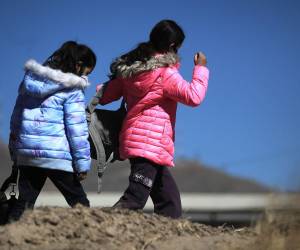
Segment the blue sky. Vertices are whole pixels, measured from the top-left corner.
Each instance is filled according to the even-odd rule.
[[[300,190],[300,112],[300,102],[298,96],[300,92],[300,1],[294,0],[265,0],[159,1],[94,1],[56,0],[32,1],[0,0],[0,28],[1,32],[0,51],[2,58],[0,62],[1,75],[0,82],[0,137],[7,143],[9,130],[9,121],[17,93],[17,88],[23,76],[23,64],[30,57],[42,62],[66,40],[74,40],[89,45],[98,56],[97,66],[89,78],[93,85],[86,91],[87,101],[94,94],[96,83],[106,81],[109,65],[113,58],[131,49],[139,42],[146,41],[153,25],[162,19],[174,19],[182,26],[186,34],[186,39],[179,53],[182,59],[181,73],[187,80],[191,79],[194,52],[201,50],[206,53],[211,74],[207,98],[199,108],[190,108],[180,105],[178,109],[176,133],[176,157],[195,158],[209,165],[226,171],[232,174],[254,179],[262,183],[285,190]],[[115,108],[116,104],[109,107]]]

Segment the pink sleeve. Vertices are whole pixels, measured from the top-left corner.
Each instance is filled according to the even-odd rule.
[[[194,68],[192,81],[189,83],[184,80],[176,68],[168,68],[165,75],[164,87],[164,95],[176,101],[184,104],[190,106],[198,106],[203,100],[207,91],[209,75],[209,71],[205,66],[196,65]]]
[[[103,95],[99,102],[99,104],[104,105],[110,103],[119,99],[123,96],[123,92],[122,85],[123,87],[122,81],[118,78],[115,79],[110,81],[104,84],[100,84],[96,86],[96,90],[99,91],[103,86],[105,89]]]

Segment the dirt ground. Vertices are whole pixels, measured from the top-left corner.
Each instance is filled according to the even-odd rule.
[[[115,250],[119,249],[126,250],[167,250],[171,249],[186,250],[192,249],[203,250],[209,249],[218,250],[246,250],[250,249],[265,250],[292,250],[300,249],[300,242],[298,238],[300,231],[300,216],[298,212],[290,212],[277,214],[271,213],[255,227],[238,229],[221,227],[212,227],[184,220],[173,220],[159,216],[124,210],[114,210],[106,208],[86,208],[79,206],[75,208],[46,207],[38,208],[31,212],[27,212],[19,222],[0,227],[0,250],[26,250],[30,249],[57,250],[76,250],[83,249],[94,250],[103,249]]]

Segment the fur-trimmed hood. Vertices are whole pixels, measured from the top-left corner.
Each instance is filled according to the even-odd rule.
[[[47,66],[42,65],[32,59],[30,59],[25,63],[25,67],[26,73],[23,81],[21,85],[19,90],[20,94],[26,93],[33,96],[43,97],[51,94],[55,92],[63,89],[67,89],[76,88],[85,89],[89,84],[87,78],[81,77],[71,73],[65,73],[60,70],[53,69]]]
[[[33,59],[29,59],[25,64],[25,70],[29,70],[33,73],[39,76],[47,78],[58,84],[62,84],[66,87],[70,87],[85,88],[89,85],[87,79],[83,78],[71,73],[65,73],[60,70],[53,69],[47,66],[44,66],[40,64]]]
[[[147,61],[145,62],[140,61],[136,61],[132,64],[128,66],[126,59],[122,59],[121,57],[117,58],[113,63],[112,71],[112,75],[116,77],[127,78],[129,78],[143,72],[148,71],[154,70],[158,68],[165,67],[178,64],[180,60],[179,59],[178,55],[174,53],[167,53],[165,54],[159,54],[152,57]]]

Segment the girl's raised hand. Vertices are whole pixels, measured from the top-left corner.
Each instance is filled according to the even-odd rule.
[[[206,66],[207,62],[207,60],[205,54],[201,52],[197,52],[194,56],[194,64],[197,65]]]

